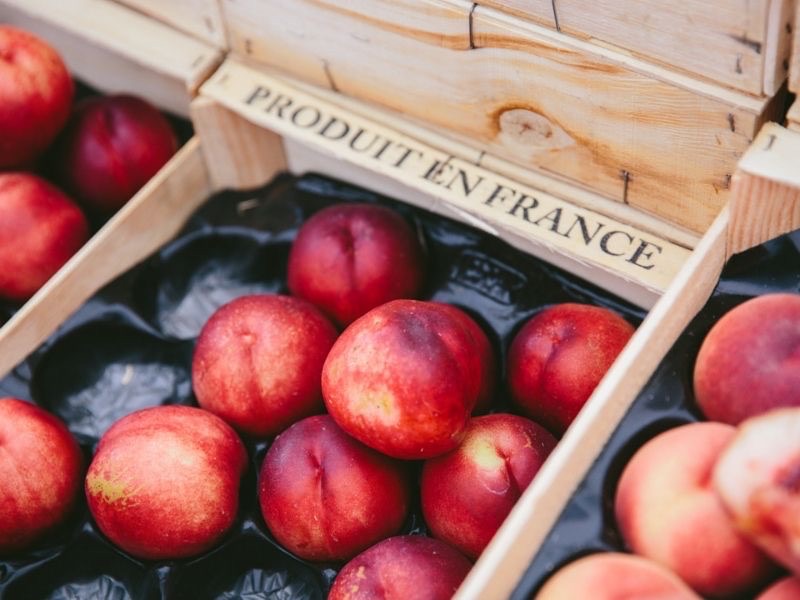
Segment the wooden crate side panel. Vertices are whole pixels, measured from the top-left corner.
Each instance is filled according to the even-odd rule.
[[[187,116],[189,102],[199,85],[222,60],[222,53],[209,45],[142,14],[108,0],[73,0],[58,2],[43,0],[1,0],[0,5],[0,21],[23,27],[45,38],[62,54],[71,72],[79,78],[106,93],[127,92],[147,97],[153,103],[176,114]]]
[[[131,7],[220,48],[226,47],[225,31],[218,0],[115,0]]]
[[[705,0],[678,0],[666,2],[659,0],[556,0],[484,0],[479,4],[506,11],[555,29],[557,20],[561,31],[578,37],[605,42],[674,68],[687,71],[752,94],[762,94],[764,66],[763,54],[770,0],[727,0],[723,2],[709,2]]]
[[[187,143],[159,172],[0,329],[0,379],[32,352],[95,292],[112,279],[145,258],[177,234],[189,216],[208,196],[212,190],[199,140],[195,138]]]
[[[311,0],[273,0],[268,19],[255,0],[239,0],[226,6],[229,38],[235,51],[249,46],[248,58],[286,70],[306,80],[387,107],[467,136],[483,149],[526,167],[565,176],[607,197],[647,211],[693,231],[704,232],[725,203],[726,189],[736,162],[754,135],[763,102],[739,95],[714,97],[715,88],[690,89],[670,79],[670,73],[655,74],[632,59],[619,60],[608,53],[592,54],[583,46],[535,26],[521,27],[516,20],[479,7],[471,15],[473,50],[460,51],[438,46],[380,24],[329,9]],[[465,19],[465,30],[469,33],[470,19]]]

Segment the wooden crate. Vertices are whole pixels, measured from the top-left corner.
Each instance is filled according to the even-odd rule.
[[[177,29],[194,36],[218,48],[226,48],[225,32],[218,0],[116,0],[119,2],[157,19]]]
[[[773,96],[787,76],[785,61],[789,34],[784,27],[794,1],[753,0],[677,0],[666,2],[655,0],[620,1],[613,0],[484,0],[480,4],[499,9],[570,35],[612,46],[674,69],[680,70],[753,95]]]
[[[650,312],[555,450],[524,494],[465,581],[456,597],[487,600],[507,597],[562,511],[570,496],[589,469],[610,436],[664,355],[697,312],[702,308],[716,284],[725,262],[730,256],[800,227],[800,175],[795,165],[800,152],[800,135],[773,123],[765,126],[741,161],[733,178],[731,200],[699,243],[669,289]]]
[[[0,22],[10,23],[36,32],[59,50],[75,75],[98,89],[110,92],[123,91],[138,94],[177,114],[188,115],[189,103],[201,82],[221,60],[221,53],[210,46],[108,0],[70,0],[66,2],[31,0],[0,0]],[[181,223],[210,192],[211,188],[199,142],[194,139],[189,141],[153,179],[132,199],[0,329],[0,374],[7,373],[52,333],[59,325],[102,285],[152,252],[176,233]]]
[[[777,165],[776,156],[797,156],[799,137],[773,124],[761,133],[734,178],[732,204],[721,211],[692,252],[663,237],[655,243],[669,250],[675,261],[662,295],[655,288],[654,273],[626,269],[579,241],[554,233],[551,227],[541,228],[513,213],[520,204],[539,207],[546,214],[600,215],[506,176],[480,166],[482,154],[469,157],[469,149],[385,112],[228,60],[203,86],[191,109],[197,130],[206,149],[209,171],[215,186],[232,188],[258,186],[283,167],[298,172],[313,170],[349,180],[486,229],[530,253],[544,258],[645,306],[660,296],[641,326],[462,585],[457,598],[481,600],[507,598],[571,494],[638,393],[686,325],[707,300],[729,255],[800,226],[800,192],[790,185],[782,192],[766,181],[757,164]],[[609,227],[644,239],[651,234],[632,224],[609,219]],[[498,185],[508,192],[506,201],[493,202]],[[381,140],[365,152],[359,142],[365,139]],[[269,108],[275,103],[284,107],[283,113]],[[493,167],[502,167],[502,161],[495,157]],[[675,231],[667,223],[663,231]]]
[[[248,61],[279,68],[312,83],[389,108],[459,136],[464,143],[540,173],[562,177],[607,198],[647,212],[696,233],[705,232],[726,201],[730,178],[736,163],[762,124],[781,108],[767,97],[753,96],[691,78],[624,53],[554,32],[547,28],[465,0],[357,0],[344,5],[333,1],[303,0],[239,0],[222,4],[231,51]]]
[[[222,60],[223,54],[221,50],[138,12],[109,0],[0,0],[0,21],[21,27],[40,35],[59,51],[73,74],[80,79],[105,93],[128,92],[144,97],[163,109],[187,117],[189,103],[200,85]]]

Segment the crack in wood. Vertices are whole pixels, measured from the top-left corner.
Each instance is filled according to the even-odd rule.
[[[333,91],[338,93],[339,89],[336,84],[331,71],[329,62],[322,58],[323,70],[327,79],[330,87]]]
[[[556,4],[556,0],[551,0],[551,4],[556,29],[560,34],[561,30],[557,12]]]
[[[478,6],[478,3],[473,3],[468,16],[468,24],[469,46],[470,49],[476,49],[476,46],[474,42],[474,13]]]
[[[631,180],[631,177],[629,171],[625,170],[620,171],[620,176],[623,180],[623,204],[629,204],[628,199],[629,184]]]
[[[736,132],[735,121],[735,117],[733,113],[728,113],[727,118],[731,132]]]

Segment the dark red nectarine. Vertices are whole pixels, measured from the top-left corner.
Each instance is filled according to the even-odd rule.
[[[276,438],[264,459],[259,478],[259,499],[265,522],[274,536],[285,548],[305,559],[315,561],[343,561],[351,558],[371,545],[398,532],[404,521],[411,501],[405,466],[372,450],[345,434],[328,415],[321,415],[308,418],[296,423]]]
[[[301,227],[290,253],[287,272],[288,286],[292,293],[315,304],[341,325],[347,325],[371,309],[394,299],[413,298],[419,294],[423,279],[423,252],[414,231],[401,215],[385,207],[368,204],[339,204],[323,209],[314,215]]]
[[[512,398],[522,412],[557,435],[563,434],[609,369],[634,332],[634,328],[620,316],[608,309],[587,305],[569,303],[551,306],[534,315],[516,335],[509,350],[508,361],[508,380]]]

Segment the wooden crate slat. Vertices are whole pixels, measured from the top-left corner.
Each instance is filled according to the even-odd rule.
[[[450,5],[449,20],[463,19],[462,27],[475,49],[458,50],[440,45],[426,34],[429,0],[406,0],[407,5],[418,7],[417,29],[407,13],[402,26],[312,0],[273,0],[267,12],[258,0],[238,0],[224,4],[231,48],[249,60],[281,68],[312,83],[376,103],[464,135],[489,152],[523,166],[566,177],[605,196],[699,233],[707,229],[726,201],[728,184],[736,162],[756,133],[768,107],[767,101],[703,83],[625,55],[602,49],[480,6],[466,14],[462,3],[438,0],[435,5]]]
[[[212,189],[199,139],[193,138],[86,244],[0,329],[0,379],[50,336],[54,331],[94,293],[112,279],[145,258],[173,237],[180,229],[191,214],[210,194]]]
[[[217,47],[224,48],[226,44],[225,31],[218,0],[115,0],[129,6],[207,42]]]
[[[667,2],[656,0],[619,1],[615,0],[485,0],[479,4],[505,11],[555,29],[557,17],[559,30],[570,35],[609,44],[673,68],[695,74],[754,95],[770,95],[778,88],[764,89],[765,79],[771,68],[773,80],[777,69],[785,80],[786,72],[781,60],[765,61],[769,39],[769,19],[785,8],[774,5],[788,5],[793,0],[727,0],[723,2],[709,2],[705,0],[675,0]],[[788,36],[784,30],[775,42],[784,43]]]
[[[188,115],[188,105],[198,86],[222,60],[222,52],[212,46],[131,9],[107,0],[1,0],[0,5],[0,21],[27,29],[42,36],[62,54],[71,72],[87,83],[107,93],[126,92],[142,96],[162,108],[184,116]]]

